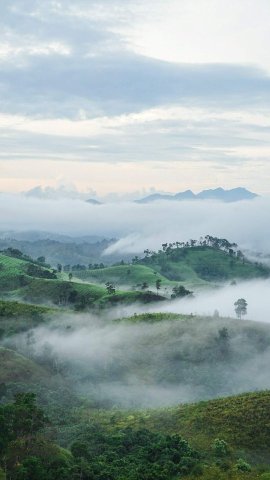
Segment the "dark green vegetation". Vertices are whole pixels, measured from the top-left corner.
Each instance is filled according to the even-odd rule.
[[[18,480],[53,480],[57,478],[61,480],[75,479],[94,480],[114,479],[141,480],[207,479],[266,479],[269,471],[269,434],[270,392],[256,393],[157,411],[131,412],[90,410],[85,407],[80,410],[70,408],[68,417],[53,426],[44,410],[37,406],[34,394],[16,394],[14,402],[3,403],[0,407],[0,473],[3,479]],[[59,431],[58,441],[64,446],[56,445],[55,428]]]
[[[2,474],[2,479],[19,480],[43,480],[68,479],[70,474],[72,463],[71,454],[63,449],[53,444],[42,432],[48,421],[44,413],[36,404],[34,394],[17,394],[14,403],[0,406],[0,458],[3,469]]]

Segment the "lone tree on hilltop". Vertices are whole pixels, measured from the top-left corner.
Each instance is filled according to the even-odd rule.
[[[236,315],[237,315],[237,318],[241,319],[243,315],[246,315],[247,313],[247,302],[244,298],[240,298],[234,303]]]

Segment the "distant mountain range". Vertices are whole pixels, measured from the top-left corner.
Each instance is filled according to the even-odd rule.
[[[195,194],[190,190],[188,190],[174,194],[162,194],[156,193],[135,201],[138,203],[150,203],[163,200],[170,201],[197,200],[216,200],[224,202],[235,202],[245,200],[249,200],[253,199],[259,195],[251,192],[244,188],[240,187],[232,189],[226,190],[220,187],[215,189],[204,190],[198,193],[199,194]]]

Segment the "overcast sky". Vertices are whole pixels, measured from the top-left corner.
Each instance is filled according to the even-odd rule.
[[[25,191],[38,185],[55,187],[66,185],[103,195],[113,191],[122,192],[148,190],[152,187],[158,190],[175,192],[189,188],[195,190],[219,186],[227,187],[244,186],[259,193],[269,193],[270,177],[270,28],[270,0],[165,0],[45,0],[2,0],[0,22],[0,191]]]

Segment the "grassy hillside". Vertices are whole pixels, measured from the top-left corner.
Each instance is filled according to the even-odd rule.
[[[196,246],[174,249],[167,251],[160,251],[147,256],[142,259],[135,258],[132,264],[120,265],[102,268],[93,269],[77,270],[73,272],[75,276],[86,281],[104,284],[107,282],[111,282],[119,286],[125,285],[140,288],[145,282],[151,289],[155,289],[155,284],[157,279],[161,279],[161,291],[170,295],[172,289],[176,283],[180,283],[193,290],[204,288],[220,282],[245,279],[262,278],[269,276],[270,270],[266,267],[249,261],[243,256],[233,255],[223,250],[206,246]]]
[[[160,251],[142,259],[138,262],[149,266],[170,279],[182,282],[195,283],[203,281],[210,282],[215,281],[217,282],[226,280],[248,279],[269,276],[270,272],[269,268],[249,261],[243,256],[238,256],[235,254],[231,254],[223,250],[206,246],[193,246],[195,247],[177,248],[165,251]]]
[[[263,391],[191,404],[185,404],[170,408],[157,410],[131,411],[126,412],[118,410],[110,411],[85,410],[81,419],[86,424],[93,422],[99,425],[111,435],[128,428],[140,431],[144,430],[166,435],[179,435],[187,440],[191,446],[200,452],[202,468],[200,472],[199,478],[210,480],[221,479],[255,478],[268,479],[262,472],[270,472],[270,459],[269,455],[270,447],[269,425],[270,409],[270,391]],[[239,457],[250,464],[251,472],[238,470]],[[222,440],[226,446],[226,452],[221,454],[215,449],[216,439]],[[198,478],[198,473],[192,475],[183,478]]]
[[[25,274],[26,261],[1,254],[0,255],[0,287],[1,291],[14,290],[22,285],[28,280],[24,278]]]
[[[49,375],[47,371],[31,359],[24,356],[12,350],[6,348],[0,347],[0,374],[1,382],[8,383],[15,383],[17,382],[26,384],[31,383],[43,384],[49,381]]]
[[[191,441],[196,448],[209,450],[210,452],[212,443],[215,438],[221,438],[227,441],[232,448],[236,449],[249,451],[251,455],[255,455],[262,453],[269,453],[270,449],[270,438],[269,434],[270,424],[270,391],[245,394],[231,397],[216,399],[189,405],[182,405],[169,409],[163,409],[159,411],[148,411],[144,414],[135,414],[133,419],[129,421],[139,424],[142,420],[147,428],[169,433],[179,433],[186,438]]]
[[[25,331],[38,325],[48,319],[54,314],[54,309],[43,306],[39,306],[35,305],[25,304],[15,301],[6,301],[0,300],[0,338],[11,335],[17,333]]]
[[[0,292],[5,292],[15,290],[30,283],[30,282],[33,277],[48,278],[56,278],[56,276],[51,269],[45,267],[35,262],[30,259],[23,258],[19,258],[5,254],[1,253],[0,256]]]
[[[103,284],[107,282],[111,282],[119,286],[141,286],[145,282],[151,287],[153,288],[157,279],[160,278],[163,286],[174,285],[174,282],[171,282],[152,268],[144,265],[130,265],[122,265],[107,267],[99,269],[94,269],[79,271],[75,271],[74,273],[78,278],[92,282],[97,282]]]
[[[131,304],[135,302],[139,302],[146,303],[163,300],[163,297],[150,292],[134,291],[116,291],[115,294],[108,294],[106,288],[93,284],[82,283],[57,280],[33,279],[27,286],[22,288],[17,292],[24,300],[36,303],[50,302],[61,307],[73,306],[80,310],[90,307],[94,308],[105,308],[103,307],[119,304]]]
[[[24,301],[40,304],[48,302],[57,305],[61,307],[74,306],[80,310],[89,307],[96,308],[110,306],[118,303],[129,304],[135,302],[147,303],[154,301],[162,300],[162,297],[149,292],[137,291],[116,291],[114,295],[108,295],[107,289],[103,286],[89,283],[81,283],[75,279],[75,281],[68,281],[68,276],[63,274],[56,275],[52,270],[32,261],[22,258],[15,258],[4,254],[0,254],[0,292],[8,295],[10,299],[19,297]],[[151,270],[146,267],[141,267],[142,270]]]

